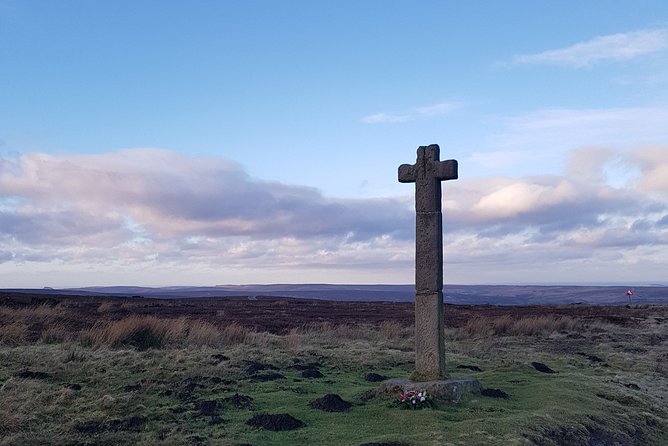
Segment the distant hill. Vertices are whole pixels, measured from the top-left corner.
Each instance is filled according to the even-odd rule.
[[[346,301],[414,301],[414,285],[357,285],[311,284],[274,284],[272,285],[224,285],[212,287],[161,287],[157,288],[124,286],[93,287],[66,289],[7,289],[2,291],[19,291],[43,294],[106,295],[137,296],[159,298],[196,298],[201,297],[262,296],[309,298]],[[445,302],[451,304],[530,305],[586,304],[601,305],[625,305],[627,301],[625,294],[628,287],[620,286],[560,286],[496,285],[446,285],[444,289]],[[668,304],[668,286],[634,286],[633,304]]]

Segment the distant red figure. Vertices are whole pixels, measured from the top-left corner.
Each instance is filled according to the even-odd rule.
[[[629,302],[628,306],[630,307],[631,303],[631,297],[633,296],[633,292],[632,289],[627,289],[626,294],[627,297]]]

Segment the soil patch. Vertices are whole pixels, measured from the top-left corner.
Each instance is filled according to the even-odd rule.
[[[334,394],[328,394],[323,397],[315,400],[309,403],[309,407],[327,412],[342,412],[348,410],[352,407],[351,403],[344,400],[338,395]]]
[[[371,382],[381,382],[388,379],[386,376],[375,373],[369,373],[365,376],[365,380]]]
[[[285,431],[297,429],[305,425],[303,421],[297,419],[286,413],[287,414],[260,414],[255,416],[245,423],[249,425],[258,428],[274,431]]]
[[[50,378],[51,375],[45,372],[25,370],[17,373],[13,376],[20,378],[27,379],[33,379],[42,380]]]
[[[198,410],[201,415],[206,416],[213,416],[217,415],[218,410],[219,406],[218,401],[214,400],[206,400],[200,402],[198,406]]]
[[[278,370],[278,367],[275,366],[271,364],[261,363],[256,362],[252,362],[247,366],[246,371],[246,373],[250,375],[257,373],[258,371],[271,370]]]
[[[482,372],[482,368],[481,370],[478,366],[470,365],[457,365],[456,369],[464,369],[473,371],[478,372]]]
[[[539,362],[531,362],[531,365],[538,371],[544,373],[558,373],[544,364]]]
[[[293,361],[294,363],[293,368],[301,371],[309,369],[314,369],[312,368],[318,369],[322,364],[318,362],[311,362],[302,364],[298,358],[294,358]]]
[[[127,385],[123,387],[123,391],[126,392],[136,392],[140,390],[141,388],[141,384],[137,383],[139,384],[129,385]]]
[[[481,391],[481,395],[488,397],[495,398],[501,398],[508,399],[510,395],[503,391],[499,389],[495,389],[489,388],[491,389],[482,389]]]
[[[279,373],[267,373],[263,374],[259,374],[252,377],[251,380],[253,382],[263,382],[272,381],[280,379],[284,379],[287,378],[283,375]]]
[[[319,378],[323,377],[323,374],[316,368],[310,368],[302,371],[301,376],[304,378]]]

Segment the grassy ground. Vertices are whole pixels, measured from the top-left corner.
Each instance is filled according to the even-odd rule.
[[[374,394],[378,384],[365,379],[370,372],[389,377],[408,377],[414,360],[412,329],[393,322],[370,326],[319,324],[279,335],[249,330],[234,324],[214,324],[188,319],[164,319],[142,316],[101,323],[72,333],[60,322],[67,309],[45,306],[17,309],[0,307],[0,445],[80,444],[211,445],[357,445],[366,444],[409,445],[668,445],[668,324],[664,308],[657,307],[657,315],[613,325],[560,317],[542,317],[472,319],[466,326],[446,331],[448,371],[452,377],[474,376],[485,388],[505,392],[507,399],[473,394],[457,404],[438,404],[433,410],[400,410],[394,400],[382,400]],[[248,425],[247,421],[259,414],[288,414],[304,423],[299,429],[277,432]],[[346,412],[326,412],[309,407],[309,402],[332,393],[353,404]],[[531,363],[542,363],[556,373],[539,372]],[[322,377],[303,377],[307,370],[318,370]],[[38,337],[29,327],[39,321]]]

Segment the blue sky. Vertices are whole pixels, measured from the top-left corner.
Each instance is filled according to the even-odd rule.
[[[668,5],[665,1],[461,2],[340,1],[330,2],[192,1],[0,1],[0,285],[8,286],[158,285],[299,282],[364,283],[411,283],[413,276],[413,187],[397,182],[397,165],[414,161],[417,146],[438,143],[443,158],[458,158],[461,179],[443,184],[446,283],[496,283],[667,282],[668,263]]]

